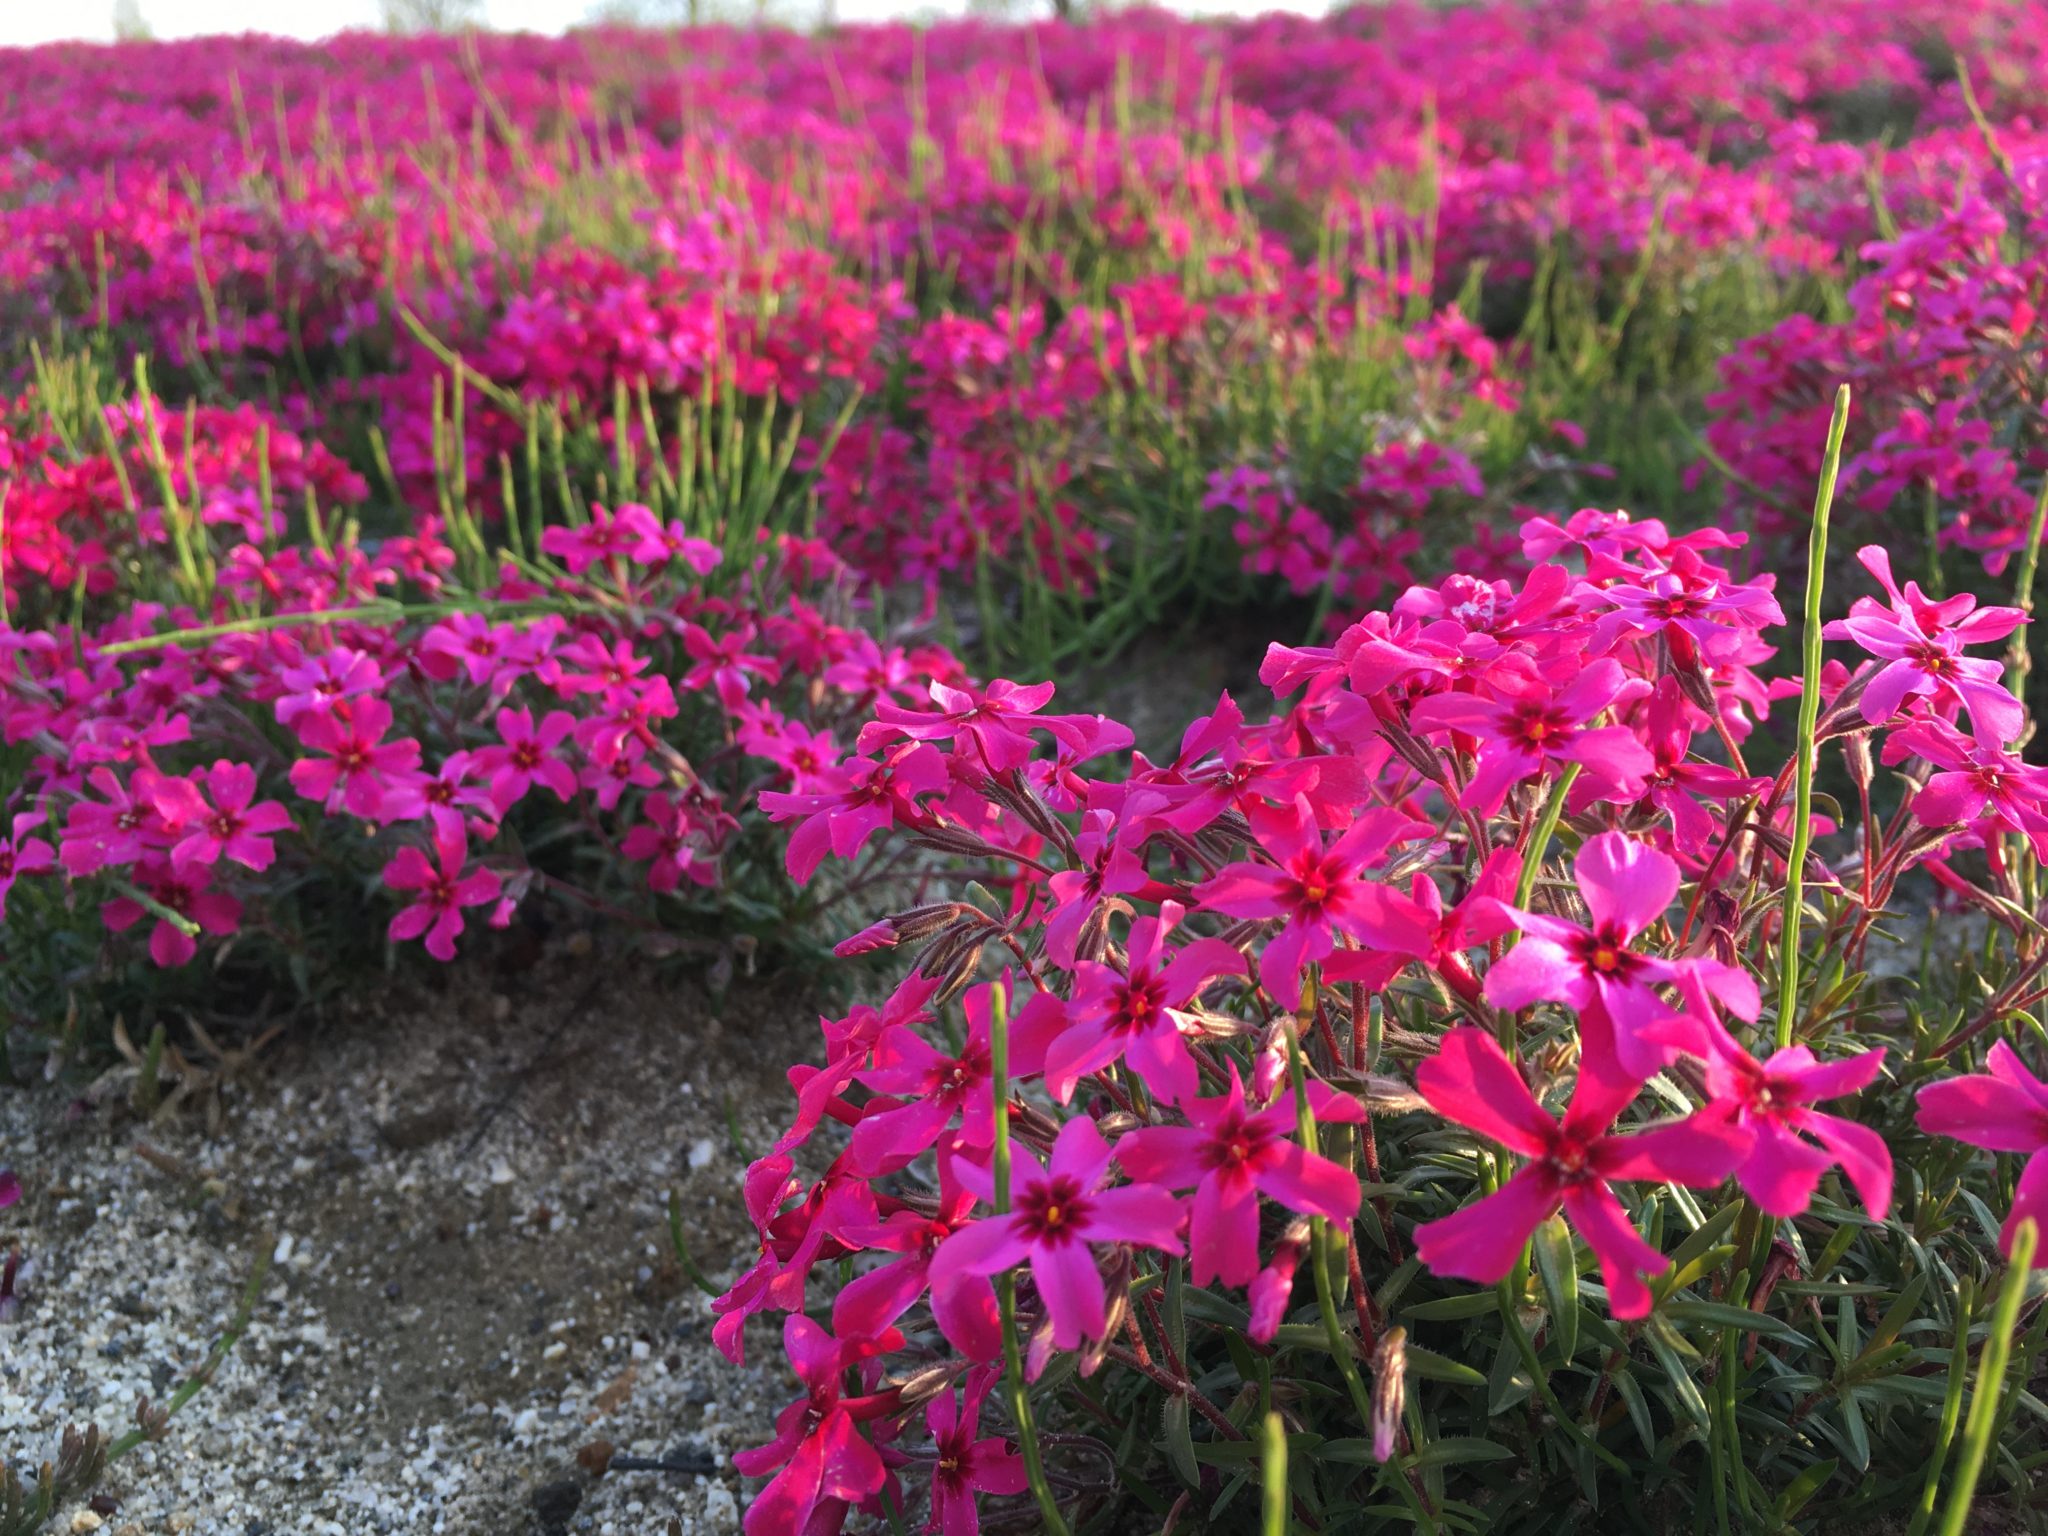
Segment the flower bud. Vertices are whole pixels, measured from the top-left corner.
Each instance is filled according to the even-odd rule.
[[[1251,1315],[1248,1333],[1254,1341],[1263,1344],[1271,1342],[1287,1308],[1299,1263],[1309,1241],[1310,1223],[1304,1218],[1290,1223],[1268,1265],[1255,1276],[1248,1291]]]
[[[1382,1335],[1373,1357],[1372,1427],[1373,1455],[1382,1464],[1395,1454],[1405,1402],[1405,1329],[1393,1326]]]

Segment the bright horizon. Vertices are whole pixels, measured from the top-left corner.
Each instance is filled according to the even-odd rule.
[[[155,37],[164,40],[257,32],[311,41],[351,29],[377,29],[380,24],[380,0],[294,0],[288,5],[259,4],[249,0],[140,0],[141,14]],[[0,18],[0,47],[37,45],[65,41],[112,41],[114,0],[84,0],[83,7],[36,7],[23,1],[8,4]],[[485,21],[494,30],[558,34],[588,20],[597,0],[484,0]],[[874,22],[910,15],[961,14],[966,0],[917,0],[913,5],[894,0],[836,0],[835,13],[841,21]],[[1175,8],[1215,13],[1279,10],[1320,11],[1325,7],[1310,0],[1262,0],[1256,4],[1196,4]]]

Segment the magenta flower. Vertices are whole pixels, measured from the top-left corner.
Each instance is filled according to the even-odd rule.
[[[167,847],[176,839],[154,802],[153,791],[163,776],[148,768],[135,770],[132,786],[123,784],[109,767],[94,767],[87,780],[105,801],[81,799],[70,807],[60,841],[59,858],[67,874],[80,879],[103,868],[135,863],[151,847]]]
[[[388,785],[386,776],[416,770],[421,758],[419,742],[411,738],[389,743],[382,741],[394,718],[390,706],[378,698],[365,696],[352,701],[345,712],[306,715],[297,725],[301,743],[327,757],[302,759],[292,764],[289,777],[294,788],[306,798],[322,801],[331,814],[343,808],[363,820],[376,820],[383,807]]]
[[[645,820],[628,830],[619,848],[626,859],[649,862],[648,885],[651,890],[664,895],[675,891],[686,877],[693,884],[707,887],[717,883],[717,862],[701,856],[690,840],[698,830],[685,809],[669,796],[657,794],[648,796],[641,807]]]
[[[1582,1072],[1561,1125],[1545,1112],[1489,1033],[1463,1025],[1444,1035],[1438,1053],[1417,1068],[1417,1089],[1437,1112],[1530,1160],[1497,1192],[1415,1231],[1418,1255],[1434,1272],[1495,1284],[1508,1275],[1536,1227],[1562,1207],[1601,1265],[1613,1315],[1627,1320],[1648,1315],[1653,1297],[1640,1276],[1664,1272],[1670,1261],[1642,1240],[1609,1184],[1616,1180],[1643,1180],[1706,1187],[1720,1183],[1740,1164],[1748,1149],[1748,1136],[1727,1122],[1695,1117],[1622,1137],[1607,1133],[1615,1117],[1633,1098],[1641,1082],[1609,1079]]]
[[[377,691],[384,684],[383,672],[375,660],[360,651],[341,647],[311,657],[298,666],[284,669],[277,678],[286,691],[276,700],[275,713],[281,725],[297,728],[298,722],[309,715],[328,715],[339,702]]]
[[[1437,693],[1417,701],[1409,721],[1415,731],[1452,731],[1479,741],[1476,767],[1460,803],[1482,817],[1497,812],[1511,786],[1543,772],[1556,761],[1579,764],[1592,791],[1603,798],[1635,800],[1655,762],[1630,730],[1621,726],[1594,726],[1589,723],[1622,699],[1629,683],[1619,663],[1606,656],[1587,664],[1559,690],[1530,671],[1497,700],[1470,693]]]
[[[213,871],[205,865],[192,865],[178,871],[166,860],[150,856],[137,865],[133,883],[161,906],[196,924],[201,931],[220,937],[235,931],[241,922],[242,906],[235,898],[209,888]],[[151,931],[150,952],[153,963],[162,968],[174,968],[188,963],[197,952],[197,940],[168,919],[159,917]],[[108,929],[119,933],[135,925],[150,911],[130,897],[118,897],[103,904],[100,914]]]
[[[1721,825],[1700,801],[1726,801],[1769,788],[1768,779],[1745,778],[1727,767],[1690,756],[1698,712],[1685,698],[1675,677],[1667,676],[1659,680],[1653,693],[1644,703],[1641,725],[1655,764],[1646,777],[1645,800],[1670,818],[1672,847],[1684,858],[1703,861]]]
[[[1981,821],[2029,839],[2039,860],[2048,861],[2048,770],[2028,763],[2000,747],[1985,746],[1936,718],[1914,720],[1887,736],[1882,759],[1891,765],[1911,755],[1937,768],[1909,804],[1914,816],[1928,827],[1966,826]]]
[[[808,880],[828,851],[842,859],[851,858],[870,837],[899,821],[920,823],[928,819],[917,803],[917,796],[942,792],[950,782],[945,760],[934,747],[918,744],[899,747],[881,759],[853,758],[829,775],[834,787],[810,793],[761,792],[757,802],[774,822],[802,818],[802,823],[791,835],[785,857],[789,876],[800,882]]]
[[[7,894],[19,877],[47,873],[56,868],[55,851],[48,842],[28,835],[31,830],[41,825],[45,819],[41,813],[22,812],[13,816],[7,837],[0,838],[0,920],[5,918]]]
[[[473,753],[475,766],[488,780],[489,796],[501,818],[538,781],[565,802],[572,798],[577,788],[575,771],[558,755],[561,744],[573,731],[576,719],[566,711],[550,711],[537,727],[530,710],[499,709],[495,718],[501,744],[482,748]]]
[[[1062,1126],[1047,1166],[1019,1146],[1012,1166],[1011,1213],[987,1217],[963,1227],[939,1247],[931,1266],[934,1292],[949,1289],[966,1277],[991,1275],[1027,1262],[1053,1329],[1054,1348],[1075,1349],[1086,1339],[1102,1339],[1106,1326],[1106,1294],[1091,1244],[1128,1243],[1180,1254],[1181,1203],[1154,1183],[1101,1188],[1112,1154],[1093,1121],[1079,1115]],[[993,1177],[987,1168],[963,1162],[960,1177],[986,1203],[993,1199]]]
[[[1868,1128],[1811,1107],[1817,1102],[1859,1092],[1881,1072],[1885,1050],[1874,1049],[1840,1061],[1822,1063],[1803,1045],[1788,1046],[1760,1063],[1714,1019],[1697,979],[1683,983],[1693,1007],[1685,1023],[1697,1033],[1687,1047],[1704,1060],[1710,1103],[1694,1118],[1724,1121],[1751,1135],[1751,1150],[1735,1173],[1736,1180],[1766,1214],[1785,1219],[1804,1213],[1822,1173],[1839,1161],[1873,1218],[1882,1222],[1888,1212],[1893,1182],[1892,1158],[1882,1138]]]
[[[1483,997],[1495,1006],[1517,1012],[1540,1000],[1567,1004],[1579,1012],[1589,1055],[1611,1056],[1622,1074],[1641,1082],[1665,1063],[1670,1049],[1644,1032],[1676,1012],[1653,989],[1677,979],[1684,965],[1633,951],[1629,943],[1661,918],[1675,896],[1681,879],[1678,865],[1666,855],[1623,834],[1609,832],[1587,839],[1573,865],[1578,888],[1594,920],[1591,930],[1550,916],[1504,908],[1524,936],[1487,974]]]
[[[1988,747],[1999,747],[2019,734],[2025,720],[2024,705],[2003,687],[2003,664],[1995,659],[1964,657],[1963,647],[2002,640],[2027,621],[2020,609],[1996,607],[1975,611],[1975,597],[1964,593],[1937,603],[1928,601],[1913,582],[1902,593],[1893,580],[1886,551],[1875,545],[1860,549],[1857,557],[1887,591],[1889,607],[1866,598],[1853,603],[1849,618],[1828,623],[1823,633],[1830,639],[1849,639],[1886,663],[1867,683],[1860,702],[1865,720],[1875,725],[1892,719],[1909,698],[1930,697],[1937,705],[1957,707],[1970,714],[1977,739]]]
[[[878,1339],[842,1343],[800,1312],[785,1319],[784,1349],[807,1395],[786,1407],[776,1421],[777,1437],[768,1445],[734,1454],[732,1464],[744,1477],[777,1473],[752,1503],[742,1523],[747,1536],[806,1536],[840,1530],[849,1506],[875,1496],[887,1481],[887,1471],[875,1447],[859,1432],[858,1422],[891,1412],[897,1400],[893,1390],[854,1398],[843,1395],[842,1381],[849,1366],[902,1344],[901,1336],[892,1332]]]
[[[1079,1080],[1122,1059],[1162,1101],[1180,1103],[1197,1093],[1200,1079],[1183,1034],[1182,1010],[1216,976],[1246,972],[1245,956],[1222,940],[1202,937],[1177,952],[1165,947],[1165,937],[1179,923],[1183,910],[1178,902],[1167,901],[1157,916],[1140,917],[1131,925],[1125,969],[1099,962],[1081,962],[1075,969],[1072,993],[1065,1010],[1067,1027],[1044,1052],[1046,1083],[1058,1103],[1069,1103]]]
[[[931,1474],[932,1516],[925,1529],[946,1536],[979,1536],[977,1494],[1014,1495],[1025,1492],[1029,1483],[1024,1463],[1002,1436],[978,1438],[983,1405],[999,1373],[986,1367],[969,1371],[958,1405],[950,1389],[927,1405],[926,1425],[934,1440],[937,1458]]]
[[[883,698],[874,705],[875,719],[864,727],[858,740],[859,750],[869,751],[875,743],[901,739],[928,741],[952,740],[965,757],[964,744],[971,744],[982,765],[990,774],[1000,774],[1026,763],[1034,753],[1033,728],[1045,729],[1057,736],[1083,734],[1090,722],[1087,717],[1041,716],[1037,713],[1054,696],[1054,684],[1021,685],[997,678],[983,692],[933,681],[928,689],[937,711],[910,710]]]
[[[468,854],[467,836],[460,824],[435,823],[433,835],[436,862],[431,862],[418,847],[402,847],[383,872],[384,883],[393,889],[415,893],[413,902],[392,919],[387,933],[392,940],[408,940],[424,936],[427,953],[446,962],[454,958],[454,941],[466,928],[461,909],[491,902],[500,890],[500,876],[484,867],[464,875]]]
[[[1771,590],[1772,576],[1750,583],[1736,583],[1704,562],[1695,550],[1680,549],[1665,570],[1630,581],[1579,585],[1578,596],[1589,603],[1605,605],[1609,610],[1596,624],[1589,649],[1599,654],[1609,651],[1617,639],[1663,635],[1678,665],[1695,666],[1702,652],[1711,655],[1730,639],[1730,629],[1754,630],[1785,623],[1784,615]]]
[[[258,776],[252,767],[221,759],[203,774],[211,804],[191,779],[167,778],[157,781],[151,797],[167,823],[175,824],[183,834],[170,851],[173,866],[181,871],[192,864],[212,865],[224,857],[258,872],[268,869],[276,857],[269,837],[294,825],[290,813],[277,801],[253,803]]]
[[[700,575],[707,574],[718,566],[723,558],[720,550],[708,541],[689,535],[681,522],[673,521],[663,526],[649,507],[628,502],[617,509],[617,523],[620,533],[631,538],[626,543],[626,557],[639,565],[659,565],[678,559]]]
[[[838,1229],[841,1240],[865,1252],[902,1255],[860,1275],[841,1288],[833,1303],[833,1328],[842,1336],[878,1336],[906,1312],[930,1286],[930,1265],[937,1252],[967,1222],[976,1197],[958,1182],[956,1153],[943,1145],[938,1153],[939,1196],[930,1216],[904,1206],[879,1219],[846,1223]],[[986,1277],[958,1276],[947,1289],[932,1293],[932,1315],[943,1335],[966,1359],[992,1361],[1001,1353],[1000,1315],[994,1289]]]
[[[0,1167],[0,1211],[19,1203],[22,1196],[22,1187],[18,1177],[11,1168]]]
[[[2048,1085],[2029,1071],[2009,1044],[2001,1040],[1989,1048],[1986,1073],[1960,1076],[1927,1084],[1917,1093],[1917,1124],[1924,1133],[1945,1136],[1992,1151],[2029,1155],[2000,1235],[2001,1252],[2008,1254],[2019,1223],[2030,1218],[2048,1229]]]
[[[681,631],[685,650],[695,663],[682,680],[683,687],[694,689],[711,688],[727,711],[737,711],[749,693],[754,677],[771,684],[779,679],[782,669],[773,657],[748,651],[747,646],[755,637],[754,625],[746,622],[716,638],[698,624],[686,623]]]
[[[1115,811],[1092,806],[1083,813],[1081,827],[1074,840],[1080,868],[1057,871],[1046,881],[1051,904],[1044,918],[1046,950],[1061,967],[1071,970],[1075,966],[1079,936],[1107,897],[1138,892],[1149,884],[1149,877],[1139,858],[1119,841]]]
[[[1185,1101],[1180,1106],[1190,1125],[1143,1127],[1126,1133],[1117,1141],[1113,1155],[1129,1176],[1173,1189],[1195,1186],[1189,1233],[1190,1278],[1198,1287],[1220,1278],[1225,1285],[1249,1286],[1259,1272],[1259,1198],[1262,1194],[1294,1212],[1348,1223],[1358,1215],[1360,1193],[1357,1178],[1341,1165],[1305,1150],[1293,1137],[1298,1123],[1292,1089],[1263,1110],[1249,1110],[1237,1066],[1231,1063],[1229,1092],[1222,1098]],[[1309,1085],[1312,1105],[1318,1120],[1357,1122],[1366,1116],[1358,1102],[1315,1081]]]
[[[1391,845],[1425,835],[1431,828],[1387,807],[1364,810],[1335,841],[1325,847],[1308,796],[1299,794],[1288,808],[1253,805],[1248,813],[1254,836],[1275,864],[1240,862],[1226,866],[1198,890],[1203,907],[1247,919],[1285,919],[1281,930],[1267,941],[1259,960],[1259,978],[1280,1006],[1291,1009],[1299,1005],[1301,969],[1333,952],[1336,932],[1370,946],[1410,954],[1428,953],[1432,927],[1407,895],[1362,877],[1364,868],[1383,859]]]
[[[991,1028],[993,985],[985,984],[969,989],[961,1006],[970,1027],[958,1057],[945,1055],[910,1028],[898,1026],[886,1031],[875,1045],[876,1067],[857,1074],[857,1080],[886,1098],[867,1107],[851,1138],[849,1155],[855,1166],[870,1177],[900,1169],[931,1147],[958,1115],[961,1146],[979,1151],[993,1144]],[[1010,1018],[1009,1069],[1015,1079],[1036,1076],[1061,1017],[1057,998],[1039,991]]]

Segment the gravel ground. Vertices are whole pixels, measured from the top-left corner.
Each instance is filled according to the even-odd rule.
[[[112,1073],[81,1099],[75,1085],[0,1092],[0,1150],[24,1180],[25,1200],[0,1216],[0,1255],[15,1244],[29,1261],[19,1314],[0,1326],[0,1457],[24,1472],[51,1455],[67,1422],[125,1429],[141,1396],[164,1399],[224,1329],[263,1251],[273,1256],[246,1335],[213,1382],[172,1422],[167,1438],[118,1462],[98,1491],[118,1507],[61,1509],[50,1530],[238,1536],[344,1536],[375,1532],[715,1534],[736,1531],[747,1490],[728,1464],[794,1392],[765,1333],[736,1369],[709,1347],[709,1307],[668,1255],[664,1192],[678,1187],[695,1256],[721,1282],[752,1254],[738,1188],[743,1148],[765,1148],[790,1106],[779,1068],[816,1041],[815,1012],[794,987],[742,982],[717,1005],[694,985],[571,942],[523,974],[490,981],[453,971],[444,990],[402,989],[277,1039],[224,1091],[218,1116],[187,1106],[146,1124],[128,1105],[133,1070]],[[688,1470],[589,1475],[576,1454],[599,1440]]]

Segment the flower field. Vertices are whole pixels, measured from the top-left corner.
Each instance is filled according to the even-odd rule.
[[[740,969],[814,970],[828,999],[816,1054],[788,1064],[787,1132],[745,1171],[756,1251],[703,1256],[719,1351],[786,1351],[793,1397],[771,1440],[739,1457],[748,1532],[1545,1532],[1596,1517],[1652,1532],[2041,1530],[2048,1294],[2031,1270],[2048,1196],[2048,770],[2027,757],[2040,707],[2028,626],[2048,498],[2048,8],[2003,0],[1586,1],[1202,22],[1137,11],[1061,25],[386,38],[0,51],[0,1082],[67,1070],[187,1009],[230,1020],[277,994],[314,1006],[408,966],[464,965],[546,927],[652,947],[721,988]],[[1100,713],[1102,671],[1244,632],[1260,686],[1193,704],[1162,674],[1171,729]],[[90,1453],[0,1487],[0,1533],[25,1536],[98,1473]],[[0,1207],[58,1170],[0,1166]]]

